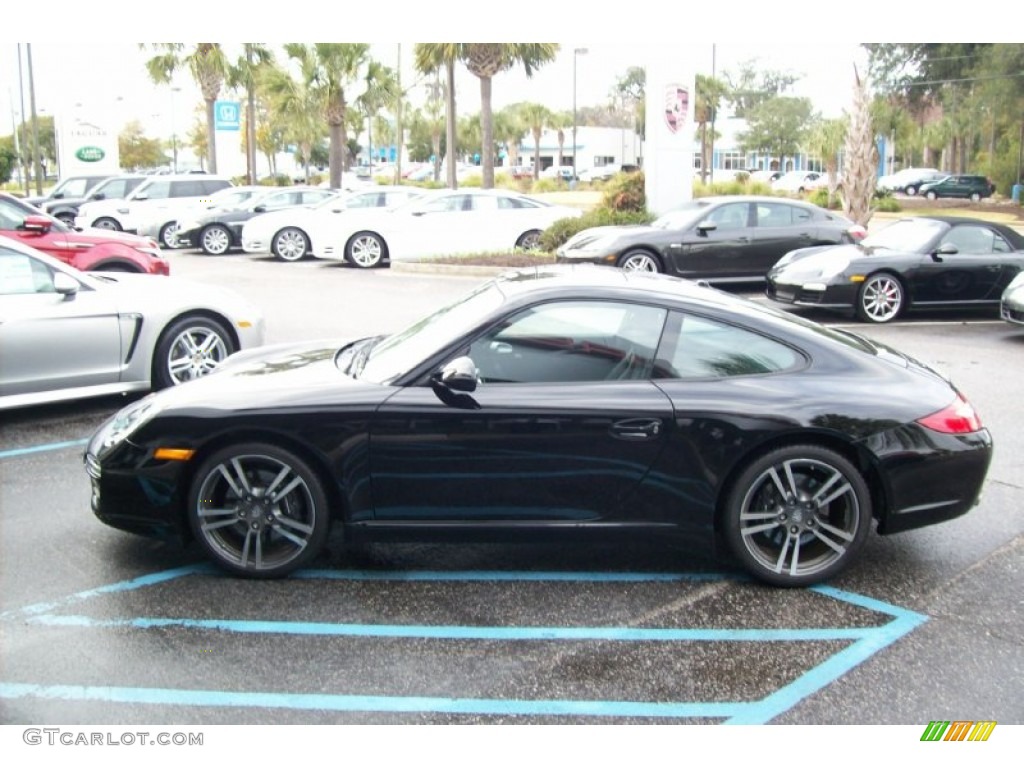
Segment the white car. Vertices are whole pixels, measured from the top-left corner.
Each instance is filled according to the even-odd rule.
[[[75,219],[75,225],[82,228],[103,228],[137,233],[141,225],[156,216],[156,212],[173,206],[185,200],[196,202],[207,200],[216,192],[232,185],[231,179],[224,177],[201,174],[186,174],[182,175],[157,175],[139,185],[123,200],[103,200],[88,202],[81,206]]]
[[[580,209],[554,205],[518,193],[505,190],[459,189],[432,191],[394,208],[354,210],[326,221],[319,219],[309,232],[312,253],[319,258],[348,261],[359,268],[371,268],[390,261],[409,260],[427,256],[464,254],[480,252],[510,251],[515,248],[533,249],[538,246],[541,233],[557,220],[582,216]]]
[[[906,168],[892,174],[880,176],[875,186],[880,190],[905,193],[910,196],[916,195],[922,185],[945,178],[948,174],[933,168]]]
[[[813,190],[827,185],[827,175],[822,173],[807,171],[789,171],[772,182],[772,190],[793,193],[801,193]]]
[[[290,262],[299,261],[311,253],[309,232],[311,228],[318,229],[329,227],[329,221],[343,214],[349,209],[382,208],[398,205],[422,194],[423,190],[416,187],[386,186],[371,186],[364,190],[336,196],[313,206],[266,212],[246,221],[241,231],[242,248],[246,253],[259,254],[273,254],[276,258]]]
[[[9,239],[0,237],[0,409],[174,386],[208,374],[235,351],[263,345],[265,333],[263,313],[230,289],[170,277],[121,273],[83,273],[47,255]]]
[[[251,186],[226,187],[211,195],[198,200],[187,198],[168,200],[166,205],[150,212],[147,218],[139,221],[138,234],[157,240],[162,247],[169,249],[181,247],[177,235],[182,220],[187,217],[193,218],[205,211],[221,208],[233,208],[246,202],[256,195],[263,194],[274,188],[259,185]]]

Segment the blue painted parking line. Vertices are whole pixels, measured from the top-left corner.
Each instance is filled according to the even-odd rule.
[[[88,630],[111,628],[147,629],[180,627],[199,631],[322,636],[411,638],[417,639],[657,642],[790,642],[843,641],[850,643],[786,685],[757,701],[642,702],[634,701],[519,700],[295,693],[267,691],[214,691],[137,687],[118,687],[0,683],[0,698],[34,698],[120,703],[342,711],[411,712],[487,715],[630,717],[661,718],[712,718],[731,724],[760,724],[770,722],[927,621],[927,617],[881,601],[830,587],[814,587],[808,591],[886,616],[878,626],[765,629],[488,626],[405,625],[140,617],[100,619],[60,611],[100,595],[135,590],[193,575],[215,573],[206,565],[194,565],[157,573],[77,593],[61,600],[37,604],[3,613],[0,619],[18,619],[35,625]],[[531,582],[670,582],[720,580],[722,575],[665,573],[446,571],[331,571],[309,570],[294,575],[301,579],[364,581]]]
[[[0,451],[0,460],[4,459],[13,458],[44,452],[55,451],[84,446],[89,442],[86,438],[80,440],[66,441],[40,445],[17,449],[11,449]]]

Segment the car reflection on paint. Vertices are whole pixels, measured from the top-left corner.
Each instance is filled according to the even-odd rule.
[[[616,537],[635,532],[712,547],[720,541],[757,578],[781,586],[800,586],[831,578],[855,561],[873,523],[886,535],[964,515],[976,502],[991,458],[992,440],[968,402],[942,375],[890,348],[677,278],[589,267],[550,267],[507,273],[392,336],[271,347],[236,355],[210,377],[150,396],[120,411],[93,435],[86,452],[95,514],[108,525],[148,535],[197,539],[212,560],[233,573],[255,577],[280,577],[310,562],[322,550],[332,523],[351,539],[561,536],[577,542],[591,532]],[[152,483],[164,489],[166,502],[143,492]]]

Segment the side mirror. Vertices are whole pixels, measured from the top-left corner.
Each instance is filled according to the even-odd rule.
[[[51,220],[44,216],[38,215],[28,215],[25,219],[22,225],[23,230],[40,234],[44,234],[50,231],[52,224]]]
[[[710,231],[713,231],[717,229],[717,224],[711,220],[705,219],[698,223],[696,229],[699,234],[705,234]]]
[[[430,382],[435,395],[447,405],[458,408],[467,409],[477,409],[481,407],[468,393],[475,391],[479,381],[479,375],[477,367],[471,358],[464,356],[455,359],[446,364],[440,371],[432,376]]]
[[[105,193],[101,192],[97,192],[91,195],[90,199],[95,200],[101,200],[106,199]]]
[[[258,205],[252,210],[256,213],[262,213],[267,211],[267,207],[264,205]]]
[[[148,200],[149,198],[148,194],[146,193],[142,193],[134,196],[133,200],[137,201]]]
[[[951,243],[945,243],[932,253],[932,257],[933,261],[940,262],[942,261],[942,256],[954,255],[960,252],[957,246]]]
[[[63,295],[67,299],[71,298],[79,291],[79,283],[70,276],[63,272],[55,272],[53,282],[56,293]]]

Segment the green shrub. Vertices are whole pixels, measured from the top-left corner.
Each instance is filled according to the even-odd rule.
[[[542,233],[541,240],[541,247],[544,251],[553,252],[580,231],[593,227],[650,223],[654,219],[647,211],[614,211],[602,206],[586,213],[582,217],[561,219],[555,222]]]
[[[891,196],[879,198],[874,201],[873,206],[874,210],[880,212],[892,212],[890,213],[900,212],[902,209],[897,199]]]
[[[534,194],[556,192],[565,188],[555,179],[545,179],[535,180],[532,186],[532,191]]]
[[[618,174],[610,178],[605,185],[601,207],[616,212],[646,212],[645,177],[643,172],[626,174]]]

